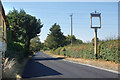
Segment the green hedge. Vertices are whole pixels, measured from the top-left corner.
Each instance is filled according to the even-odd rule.
[[[101,44],[99,49],[101,50],[99,51],[100,55],[100,57],[99,55],[100,59],[108,61],[112,61],[118,63],[119,63],[120,60],[119,55],[118,47],[120,44],[118,41],[120,40],[109,40],[111,41],[106,41],[102,43],[102,46]]]
[[[52,51],[53,54],[62,55],[66,54],[64,55],[66,56],[76,58],[81,58],[90,59],[94,59],[94,47],[92,43],[85,43],[83,44],[74,45],[72,46],[70,45],[63,47],[60,47],[55,50]],[[99,55],[98,54],[98,59],[109,61],[117,63],[120,61],[119,54],[118,54],[120,50],[118,50],[118,47],[120,44],[119,42],[120,40],[110,40],[108,41],[100,41],[98,45],[98,51],[97,51]],[[66,49],[66,51],[63,51],[64,47]]]

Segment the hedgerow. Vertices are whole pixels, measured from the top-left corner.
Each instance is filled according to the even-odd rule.
[[[62,55],[69,57],[78,58],[93,59],[95,59],[94,54],[94,47],[92,43],[84,43],[82,44],[76,44],[72,46],[70,45],[63,47],[60,47],[53,51],[52,52],[53,54]],[[120,59],[119,58],[119,50],[120,50],[119,48],[120,44],[119,42],[120,40],[109,40],[107,41],[100,41],[98,44],[98,52],[97,50],[98,54],[98,59],[102,60],[109,61],[117,63],[119,63]],[[67,51],[63,51],[64,47],[65,49]]]

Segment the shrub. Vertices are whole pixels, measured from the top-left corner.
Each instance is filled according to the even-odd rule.
[[[58,48],[54,51],[51,52],[58,55],[64,55],[64,54],[69,57],[78,58],[93,59],[94,59],[94,47],[92,43],[86,43],[82,44],[76,44],[72,46],[70,45],[63,47]],[[120,40],[108,40],[106,41],[100,41],[98,45],[98,52],[97,50],[98,54],[98,59],[109,61],[117,63],[119,63],[120,59],[120,57],[119,59],[120,54],[118,54],[120,51],[120,47],[119,49],[120,44],[119,42]],[[66,51],[63,51],[63,50],[65,47]]]

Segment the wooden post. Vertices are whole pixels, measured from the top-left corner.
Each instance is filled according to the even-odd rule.
[[[95,33],[94,44],[94,53],[95,59],[98,59],[98,55],[97,50],[98,42],[97,33],[97,29],[101,28],[101,18],[101,13],[97,13],[95,10],[95,12],[90,14],[91,16],[91,28],[94,28],[95,29]],[[93,26],[92,23],[92,17],[98,17],[99,19],[99,23],[100,25],[98,26]]]
[[[97,28],[95,28],[95,33],[94,44],[95,44],[94,49],[94,53],[96,60],[97,58],[97,54],[98,56],[97,51]]]
[[[91,17],[91,29],[92,27],[92,15]]]

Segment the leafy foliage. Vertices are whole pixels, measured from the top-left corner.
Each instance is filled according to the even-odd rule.
[[[52,49],[52,53],[55,54],[60,55],[64,55],[64,54],[69,57],[78,58],[95,59],[94,58],[94,48],[93,43],[85,43],[81,44],[77,44],[73,46],[67,45],[69,46],[61,47],[57,48],[54,52]],[[98,50],[99,58],[97,59],[109,61],[117,63],[119,63],[120,60],[119,55],[120,57],[119,53],[120,49],[119,51],[120,47],[119,49],[120,44],[119,42],[120,40],[111,40],[107,41],[100,41],[98,45],[100,47],[98,47],[99,49]],[[64,47],[66,50],[67,51],[63,51]]]
[[[30,44],[31,42],[30,46],[30,50],[33,52],[40,51],[41,48],[43,47],[41,41],[40,43],[40,39],[38,37],[34,37],[36,38],[31,39]]]
[[[16,57],[20,59],[19,60],[30,55],[31,55],[30,49],[29,48],[30,44],[30,40],[35,37],[40,33],[41,29],[43,26],[40,21],[40,19],[35,19],[37,18],[28,14],[23,10],[21,10],[19,11],[14,8],[12,11],[8,11],[10,12],[6,15],[9,25],[7,28],[7,52],[6,57],[12,58]],[[18,55],[19,54],[21,55]]]
[[[65,37],[61,31],[60,26],[55,23],[50,29],[50,33],[48,35],[46,41],[45,39],[45,44],[46,44],[48,48],[56,50],[54,49],[57,49],[59,47],[64,47],[62,46],[69,45],[71,42],[71,36],[70,35],[66,36]],[[82,40],[76,39],[76,38],[73,34],[72,37],[73,44],[82,44],[83,43]]]
[[[64,46],[65,42],[65,37],[61,31],[60,26],[55,23],[50,29],[50,32],[47,37],[46,42],[47,47],[51,49],[55,49],[59,47]]]
[[[102,43],[98,45],[100,46],[99,49],[99,57],[104,60],[108,61],[112,61],[118,63],[120,61],[119,54],[119,49],[120,43],[119,42],[120,40],[111,40],[107,41],[103,42],[105,41],[100,42]]]
[[[7,16],[7,20],[8,20],[10,27],[11,25],[12,36],[12,40],[18,42],[22,42],[20,43],[26,44],[24,45],[28,48],[30,44],[30,39],[31,39],[37,36],[37,34],[39,34],[41,30],[40,30],[43,26],[40,21],[40,19],[37,20],[36,18],[28,14],[25,14],[27,13],[23,10],[17,11],[19,10],[14,9],[14,10],[9,12]]]
[[[43,25],[41,24],[40,19],[35,19],[37,18],[28,14],[23,10],[17,11],[19,10],[14,9],[14,10],[9,12],[7,16],[6,15],[9,25],[8,27],[7,25],[7,51],[5,56],[9,58],[9,60],[8,65],[12,59],[15,59],[15,63],[16,62],[14,66],[11,67],[13,68],[5,70],[8,72],[3,72],[4,77],[10,79],[8,78],[13,76],[16,77],[16,74],[19,74],[23,71],[19,71],[24,69],[23,68],[22,66],[26,63],[24,63],[26,59],[25,58],[32,54],[29,48],[30,44],[30,40],[35,37],[36,37],[38,33],[39,34]],[[31,44],[34,49],[33,49],[34,51],[39,50],[39,41],[36,41],[35,43],[36,44],[34,48],[34,44],[32,42]],[[36,38],[34,39],[36,40]],[[34,40],[32,41],[34,42]],[[6,75],[8,76],[5,76]]]
[[[82,40],[78,39],[76,39],[76,38],[73,34],[72,36],[72,43],[75,44],[82,44],[83,43]],[[71,36],[69,35],[67,36],[66,37],[66,43],[64,44],[69,45],[71,42]]]

